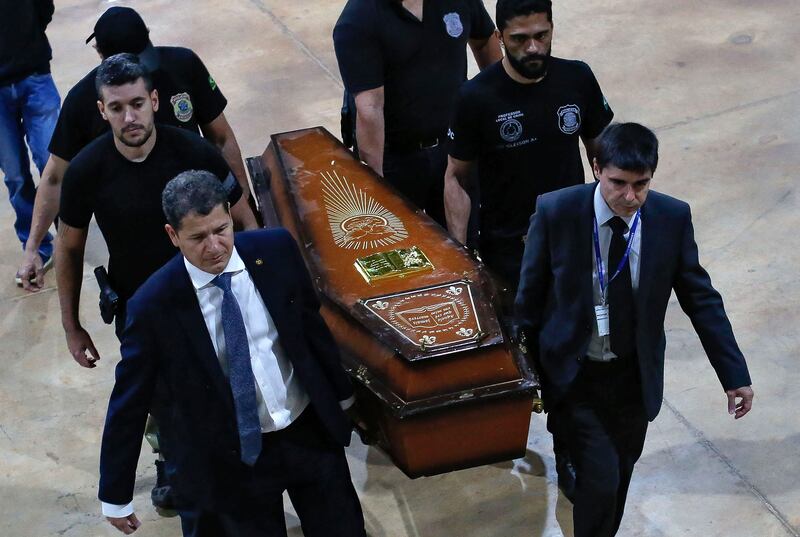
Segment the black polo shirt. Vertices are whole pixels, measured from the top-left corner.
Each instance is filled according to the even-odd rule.
[[[109,252],[109,278],[112,285],[123,300],[127,300],[149,276],[175,255],[177,250],[172,244],[164,229],[166,222],[161,205],[162,192],[167,183],[181,172],[194,169],[211,171],[222,182],[229,178],[230,170],[225,160],[216,148],[197,134],[171,126],[161,125],[156,128],[156,143],[145,160],[140,162],[128,161],[116,148],[112,132],[105,133],[86,146],[70,163],[65,174],[61,191],[61,220],[71,227],[86,228],[94,216],[106,242]],[[227,180],[232,185],[228,200],[232,206],[241,198],[242,190],[234,180]]]
[[[190,49],[179,47],[155,47],[158,52],[160,63],[158,69],[152,73],[153,84],[159,95],[159,108],[155,118],[157,123],[177,126],[199,133],[199,126],[209,123],[215,119],[224,111],[227,101],[199,57]],[[70,162],[80,150],[101,134],[109,130],[108,122],[102,119],[96,103],[98,99],[95,87],[96,67],[76,84],[66,96],[49,147],[50,153]]]
[[[478,162],[480,185],[480,225],[481,241],[506,238],[519,238],[527,232],[530,217],[540,194],[585,182],[579,143],[579,137],[591,139],[599,135],[613,118],[613,114],[588,64],[578,61],[553,58],[544,80],[533,84],[521,84],[510,78],[500,62],[484,70],[461,87],[454,107],[451,125],[449,154],[457,159]]]
[[[384,116],[387,150],[394,145],[412,145],[416,142],[441,136],[446,132],[452,102],[458,88],[466,78],[467,68],[466,47],[469,39],[485,39],[491,36],[494,26],[481,0],[424,0],[422,22],[404,8],[399,0],[348,0],[333,32],[335,49],[340,71],[347,90],[353,94],[383,86],[385,94]]]

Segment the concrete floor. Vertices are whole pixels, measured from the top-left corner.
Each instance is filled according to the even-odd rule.
[[[800,377],[795,361],[799,353],[800,237],[797,231],[799,203],[795,175],[800,166],[800,4],[795,0],[721,0],[656,2],[643,0],[556,1],[554,54],[586,60],[593,68],[619,120],[636,120],[655,128],[661,138],[661,162],[653,187],[691,202],[702,258],[726,300],[731,320],[750,365],[756,396],[754,411],[735,424],[725,411],[725,398],[691,328],[675,302],[669,309],[665,406],[650,430],[644,454],[635,473],[621,536],[800,536],[800,423],[791,405]],[[87,271],[82,318],[104,357],[96,370],[81,369],[67,356],[51,272],[46,290],[31,296],[16,288],[11,279],[19,256],[9,204],[0,205],[0,303],[0,535],[6,537],[109,536],[118,534],[101,517],[96,497],[99,436],[119,351],[112,330],[101,323],[95,309],[96,288]],[[143,14],[155,43],[187,45],[198,52],[231,102],[226,112],[246,156],[262,153],[270,133],[321,124],[337,133],[341,85],[329,35],[344,0],[142,0],[129,3]],[[527,456],[521,460],[412,481],[404,477],[383,455],[356,442],[347,452],[365,512],[369,534],[374,537],[547,536],[570,535],[570,506],[555,488],[551,444],[541,416],[533,416]],[[48,33],[54,49],[53,72],[62,95],[98,60],[84,41],[98,16],[112,1],[60,0]],[[178,536],[178,519],[160,519],[148,504],[153,478],[152,457],[143,450],[135,505],[144,524],[137,536]],[[103,246],[95,234],[87,256],[87,268],[105,261]],[[302,535],[287,503],[292,536]]]

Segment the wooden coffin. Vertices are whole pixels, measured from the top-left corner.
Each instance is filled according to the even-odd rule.
[[[321,298],[323,316],[342,349],[345,368],[355,380],[360,408],[377,443],[409,477],[434,474],[524,456],[537,383],[522,356],[509,342],[496,316],[494,291],[484,268],[439,226],[359,161],[323,127],[273,135],[264,155],[246,160],[265,226],[286,226],[298,241]]]

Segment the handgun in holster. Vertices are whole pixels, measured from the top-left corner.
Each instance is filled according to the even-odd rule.
[[[99,266],[94,269],[94,273],[100,290],[99,297],[99,307],[102,319],[107,324],[112,324],[119,307],[119,296],[113,289],[110,284],[107,271],[104,266]]]

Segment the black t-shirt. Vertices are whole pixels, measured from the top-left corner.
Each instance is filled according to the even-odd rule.
[[[156,113],[156,123],[178,126],[199,133],[199,125],[205,125],[218,117],[225,108],[227,101],[199,57],[190,49],[178,47],[155,47],[159,54],[160,62],[159,68],[152,73],[153,84],[159,95],[159,109]],[[108,122],[102,119],[96,103],[98,99],[95,87],[96,67],[76,84],[66,96],[49,147],[51,153],[70,162],[80,150],[109,129]]]
[[[466,78],[467,68],[466,46],[469,39],[484,39],[491,36],[494,26],[481,0],[428,0],[424,2],[422,23],[395,0],[348,0],[333,32],[335,49],[340,71],[347,90],[353,94],[383,86],[385,98],[384,110],[386,147],[413,143],[443,135],[447,128],[451,104],[458,88]]]
[[[53,17],[54,7],[54,0],[0,0],[0,61],[0,87],[17,82],[34,74],[44,74],[50,72],[51,49],[44,31]]]
[[[112,285],[123,300],[129,298],[143,282],[178,252],[163,229],[166,219],[161,208],[161,195],[166,184],[179,173],[190,169],[208,170],[231,186],[229,200],[232,206],[241,198],[242,191],[237,182],[228,178],[230,171],[226,162],[216,148],[198,135],[175,127],[159,125],[156,131],[156,143],[147,158],[141,162],[130,162],[116,149],[111,131],[99,137],[82,150],[71,162],[65,174],[61,191],[61,221],[75,228],[86,228],[94,215],[107,244],[110,256],[109,265],[109,277]]]
[[[552,58],[546,77],[536,84],[519,84],[509,77],[500,62],[485,70],[461,87],[455,102],[449,135],[451,139],[449,153],[454,158],[467,161],[477,160],[479,168],[481,213],[480,225],[481,239],[522,237],[525,233],[538,196],[543,193],[585,182],[578,137],[595,138],[611,122],[613,114],[590,68],[584,62]]]

